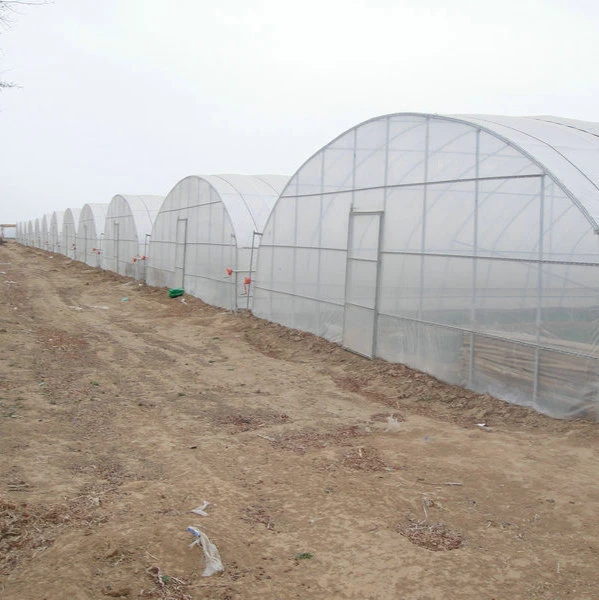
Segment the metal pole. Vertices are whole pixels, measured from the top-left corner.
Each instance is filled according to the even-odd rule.
[[[343,322],[343,331],[342,336],[344,345],[345,347],[345,327],[348,299],[348,287],[350,284],[350,257],[354,241],[353,223],[354,201],[355,203],[356,159],[357,133],[357,128],[355,128],[353,132],[353,156],[352,171],[351,194],[351,201],[349,214],[348,227],[347,247],[346,254],[345,283]]]
[[[475,179],[474,215],[473,246],[472,271],[471,310],[469,361],[468,374],[468,386],[472,389],[474,377],[475,331],[477,329],[476,316],[477,290],[478,245],[479,198],[480,138],[481,132],[479,128],[476,133]]]
[[[99,239],[100,241],[100,245],[99,252],[96,256],[96,266],[100,266],[101,267],[103,255],[103,250],[104,232],[102,232]]]
[[[387,117],[386,122],[385,159],[384,178],[383,204],[379,219],[379,228],[375,285],[376,286],[375,293],[373,324],[372,349],[372,354],[373,358],[377,356],[378,346],[378,324],[380,311],[382,274],[382,254],[385,241],[384,236],[385,214],[387,199],[387,190],[389,162],[390,121],[390,117]]]
[[[420,323],[418,327],[417,344],[416,354],[418,358],[422,351],[422,329],[424,294],[426,234],[427,201],[428,191],[428,173],[429,153],[430,117],[426,117],[425,147],[424,168],[423,180],[425,184],[423,188],[422,227],[421,238],[421,252],[420,271],[419,294],[418,317]]]
[[[146,282],[146,269],[148,257],[148,238],[152,236],[150,235],[152,234],[145,234],[144,245],[143,270],[143,275],[142,280],[145,284]]]
[[[322,298],[321,287],[322,251],[323,253],[322,242],[322,228],[324,205],[324,198],[322,194],[324,191],[325,152],[321,152],[321,165],[320,188],[319,207],[320,217],[318,221],[318,239],[317,262],[317,275],[316,292],[315,296],[318,298]],[[322,323],[322,316],[321,303],[317,302],[317,317],[318,321],[317,325],[317,329],[319,336],[324,330]]]
[[[248,287],[247,294],[246,305],[246,309],[249,310],[250,300],[250,290],[252,289],[253,279],[253,271],[254,273],[253,264],[255,244],[255,237],[264,235],[258,231],[253,231],[252,236],[252,243],[250,256],[249,275],[251,282]]]
[[[119,244],[119,222],[114,222],[113,226],[114,236],[113,234],[114,239],[115,253],[114,251],[115,257],[115,270],[118,274],[119,270],[119,249],[120,251]]]
[[[382,270],[381,266],[382,254],[382,246],[384,242],[384,212],[380,212],[378,222],[379,227],[377,244],[378,244],[377,252],[375,280],[375,292],[373,318],[373,325],[371,351],[372,358],[376,358],[377,348],[377,338],[380,296],[379,291],[381,283],[381,274]]]
[[[297,270],[296,266],[297,264],[298,229],[298,223],[299,207],[298,209],[299,199],[297,195],[294,199],[294,226],[293,249],[292,274],[292,285],[293,293],[297,294],[298,288],[297,275],[296,277]],[[293,310],[288,311],[293,316],[292,326],[295,328],[298,322],[295,312],[295,307],[296,303],[294,302]],[[299,187],[299,176],[298,178],[298,189]]]
[[[543,257],[544,225],[545,175],[541,177],[540,202],[539,227],[539,238],[538,247],[539,259],[538,263],[537,292],[536,325],[536,336],[535,355],[534,374],[533,397],[533,404],[535,406],[538,398],[540,359],[541,331],[542,323],[543,277]]]

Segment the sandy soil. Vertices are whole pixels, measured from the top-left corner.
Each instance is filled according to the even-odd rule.
[[[363,359],[313,336],[265,322],[244,313],[230,314],[190,297],[169,299],[165,290],[149,288],[131,280],[12,242],[0,247],[0,598],[9,600],[131,598],[292,599],[589,599],[599,597],[599,425],[592,423],[559,421],[451,386],[401,366]],[[204,556],[186,527],[197,526],[218,546],[225,572],[203,578]],[[207,517],[190,512],[207,500]]]

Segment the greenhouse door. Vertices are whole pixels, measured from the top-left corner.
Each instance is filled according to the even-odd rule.
[[[180,217],[177,221],[175,257],[175,272],[174,276],[173,287],[178,288],[183,288],[184,286],[186,249],[187,227],[187,218],[182,219]]]
[[[374,357],[377,314],[377,296],[380,262],[380,241],[382,229],[383,212],[350,212],[346,277],[343,337],[343,345],[348,349],[370,358]]]

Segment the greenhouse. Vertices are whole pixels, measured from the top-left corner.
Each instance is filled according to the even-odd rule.
[[[27,243],[25,241],[26,237],[25,232],[24,222],[18,222],[16,223],[15,232],[15,238],[19,243],[23,244]]]
[[[64,254],[66,253],[62,247],[62,232],[64,216],[64,211],[54,211],[51,216],[48,237],[48,251]]]
[[[31,243],[32,247],[41,248],[42,246],[41,223],[41,219],[37,218],[33,222],[33,237]]]
[[[189,176],[177,183],[167,196],[156,218],[151,238],[146,280],[149,285],[180,288],[212,305],[229,309],[248,308],[251,294],[252,263],[266,219],[289,178],[281,175],[211,175],[207,176]]]
[[[599,124],[548,117],[448,116],[419,114],[395,114],[372,119],[345,132],[311,157],[293,176],[277,202],[264,230],[258,255],[253,312],[260,317],[322,336],[362,355],[402,363],[444,380],[558,417],[589,416],[599,420]]]
[[[61,239],[61,252],[70,258],[77,259],[77,254],[76,240],[77,238],[78,224],[80,213],[80,209],[70,208],[64,212]]]
[[[133,277],[137,279],[144,279],[148,243],[154,220],[164,199],[162,196],[145,195],[141,196],[115,195],[109,204],[106,214],[101,260],[102,269],[113,271],[125,276]]]
[[[50,228],[52,217],[52,213],[43,215],[41,219],[40,224],[40,237],[41,243],[40,248],[47,251],[52,251],[50,241]]]
[[[83,206],[80,213],[77,227],[76,258],[81,261],[93,267],[101,267],[101,256],[106,215],[109,205],[106,203],[90,203]]]
[[[24,235],[24,244],[28,246],[32,246],[34,238],[34,225],[33,220],[28,220],[23,223],[24,227],[23,233]]]

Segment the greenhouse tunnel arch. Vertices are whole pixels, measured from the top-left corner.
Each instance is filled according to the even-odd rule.
[[[151,234],[154,221],[164,200],[163,196],[147,195],[126,195],[118,194],[113,197],[106,212],[101,260],[101,265],[103,269],[111,271],[140,280],[145,278],[146,257],[148,245],[148,238]]]
[[[88,203],[83,205],[78,221],[77,234],[77,258],[90,266],[96,267],[100,267],[106,216],[109,204],[107,203]]]
[[[599,148],[596,125],[548,117],[450,116],[401,112],[371,119],[347,130],[311,156],[289,180],[267,222],[258,255],[253,313],[260,317],[322,336],[364,355],[405,364],[445,380],[559,417],[589,414],[598,418],[599,370],[599,309],[598,302],[599,246],[597,233],[599,162],[594,160]],[[567,373],[577,371],[577,382]]]
[[[50,252],[50,228],[52,217],[52,213],[48,213],[43,215],[40,221],[41,248],[46,251]]]
[[[63,218],[63,224],[61,236],[61,243],[62,253],[69,258],[76,259],[78,258],[77,251],[77,233],[81,209],[77,208],[69,208],[65,210]]]
[[[62,234],[65,211],[55,211],[51,214],[51,218],[49,226],[48,241],[48,250],[55,253],[64,254],[62,247]]]
[[[252,279],[254,252],[259,244],[259,235],[271,210],[289,178],[281,175],[256,175],[223,174],[219,175],[190,175],[179,181],[168,194],[156,218],[151,237],[146,280],[148,284],[160,287],[180,288],[210,304],[232,310],[247,308],[251,302],[251,285],[244,282]]]

